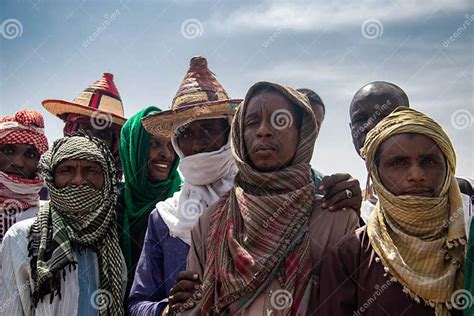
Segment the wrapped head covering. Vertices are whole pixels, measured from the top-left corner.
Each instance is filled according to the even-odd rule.
[[[150,152],[152,135],[149,134],[142,125],[141,119],[149,114],[162,111],[160,109],[150,106],[139,112],[126,121],[121,131],[120,153],[125,179],[125,188],[124,193],[125,205],[123,229],[123,238],[121,238],[121,244],[128,267],[132,266],[131,238],[136,238],[142,230],[146,230],[146,226],[148,222],[148,216],[159,201],[163,201],[172,196],[174,192],[178,191],[182,181],[177,169],[180,158],[176,158],[171,168],[167,179],[159,182],[153,183],[148,179],[148,169],[147,165],[149,152]]]
[[[43,181],[38,172],[34,179],[28,179],[13,175],[10,175],[0,171],[0,244],[4,234],[16,221],[18,214],[31,207],[39,205],[39,193],[43,185]],[[36,111],[22,110],[16,113],[12,116],[6,116],[0,119],[0,144],[27,144],[33,146],[41,156],[48,148],[48,142],[44,132],[44,123],[42,115]]]
[[[361,155],[365,158],[368,171],[379,199],[367,225],[367,232],[372,246],[390,276],[404,286],[404,290],[419,302],[420,298],[427,304],[435,308],[436,315],[448,315],[447,309],[451,307],[451,297],[454,291],[463,288],[463,276],[464,246],[466,242],[462,201],[458,185],[455,178],[456,159],[455,152],[450,139],[440,125],[429,117],[418,111],[400,106],[368,133]],[[447,172],[439,197],[423,197],[408,195],[396,196],[386,189],[380,179],[376,158],[377,150],[383,142],[392,136],[404,133],[413,133],[427,136],[437,144],[446,158]]]
[[[28,144],[35,147],[40,155],[47,151],[48,147],[48,142],[44,130],[44,121],[42,116],[39,112],[26,110],[22,110],[17,112],[16,112],[14,116],[6,116],[0,119],[0,144]]]
[[[282,311],[285,315],[298,314],[303,307],[301,303],[305,291],[309,285],[311,262],[309,247],[308,220],[315,205],[315,188],[311,178],[310,163],[317,134],[316,122],[307,98],[302,94],[288,87],[279,84],[267,82],[259,82],[252,86],[248,92],[244,101],[239,107],[233,121],[231,130],[233,155],[239,170],[235,178],[234,186],[226,198],[219,200],[212,215],[209,234],[206,265],[204,274],[203,313],[208,314],[213,312],[235,314],[239,313],[251,304],[255,298],[273,279],[278,278],[281,286],[292,294],[293,304]],[[299,135],[299,141],[292,163],[283,169],[270,172],[261,172],[253,168],[247,157],[243,136],[245,127],[244,118],[251,98],[257,93],[268,88],[281,94],[292,104],[304,112]],[[276,124],[282,124],[283,117],[274,120]],[[269,218],[273,219],[271,226],[266,222]]]
[[[53,143],[53,147],[41,158],[41,166],[46,183],[50,192],[50,202],[41,209],[31,229],[29,236],[29,256],[31,256],[31,271],[33,283],[33,300],[36,306],[39,300],[50,294],[50,301],[56,295],[60,295],[61,281],[61,275],[67,267],[76,266],[77,262],[73,249],[79,249],[83,247],[94,248],[97,253],[99,272],[99,292],[106,297],[98,298],[110,302],[105,309],[100,309],[99,314],[123,315],[122,292],[122,263],[115,222],[115,210],[116,196],[115,189],[117,182],[113,158],[105,143],[97,139],[82,135],[61,138]],[[101,167],[104,179],[104,183],[102,189],[96,189],[88,185],[69,186],[59,189],[54,185],[54,170],[64,160],[88,160],[98,163]]]

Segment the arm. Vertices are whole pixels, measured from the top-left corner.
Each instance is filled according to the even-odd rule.
[[[27,231],[17,229],[19,225],[14,225],[9,230],[5,236],[0,246],[1,252],[0,254],[1,268],[0,278],[2,279],[2,285],[0,289],[0,315],[31,315],[31,305],[29,273],[29,260],[27,256],[27,239],[26,235]]]
[[[213,211],[212,205],[199,219],[191,232],[191,246],[188,255],[186,273],[196,274],[198,282],[194,281],[193,286],[202,283],[205,268],[206,260],[207,242],[206,244],[210,223],[210,218]],[[183,286],[176,290],[174,295],[180,295],[180,303],[172,304],[171,310],[178,313],[180,315],[200,315],[200,311],[201,307],[200,302],[202,290],[180,290],[187,286],[183,282]],[[183,300],[187,303],[182,304]],[[182,282],[179,282],[176,287]],[[189,280],[187,283],[190,285]]]
[[[360,249],[360,244],[353,230],[345,236],[341,243],[329,250],[322,264],[320,281],[317,313],[320,315],[352,315],[356,309],[357,305],[357,273]]]
[[[143,247],[137,267],[128,302],[128,310],[131,315],[159,315],[167,305],[167,295],[165,287],[165,282],[163,272],[163,253],[161,245],[161,238],[160,233],[154,222],[154,218],[160,215],[155,211],[149,216],[148,227],[145,237]]]

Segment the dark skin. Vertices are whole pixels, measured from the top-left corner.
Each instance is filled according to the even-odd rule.
[[[179,147],[185,156],[188,156],[200,153],[216,151],[226,144],[228,140],[230,129],[227,119],[207,119],[193,121],[181,127],[176,131],[176,135]],[[199,279],[198,275],[192,272],[187,271],[183,271],[178,273],[176,285],[171,290],[168,298],[169,302],[168,306],[161,314],[166,315],[171,312],[173,313],[193,307],[194,303],[188,306],[184,305],[194,295],[200,299],[202,294],[194,294],[194,290],[200,288],[202,283]]]
[[[379,122],[388,115],[395,109],[400,106],[409,106],[408,98],[404,91],[397,86],[387,82],[374,82],[366,85],[357,91],[353,98],[350,107],[350,124],[352,137],[354,146],[360,156],[360,150],[363,146],[367,133]]]
[[[269,172],[279,170],[292,163],[299,140],[299,129],[295,106],[279,93],[272,91],[263,91],[254,95],[250,100],[244,119],[244,141],[249,161],[258,171]],[[335,174],[324,178],[321,183],[321,189],[327,191],[322,203],[322,207],[334,211],[342,209],[355,207],[359,211],[361,202],[361,193],[359,183],[348,174]],[[201,297],[202,285],[199,275],[191,271],[183,271],[178,274],[177,283],[170,292],[169,303],[169,310],[165,310],[164,315],[170,311],[175,313],[192,308]],[[288,113],[293,116],[292,124],[284,124],[285,128],[281,129],[277,128],[272,123],[272,114],[279,110],[282,113]],[[354,194],[351,199],[347,199],[345,188],[350,188]]]
[[[195,120],[177,129],[177,139],[179,147],[185,156],[195,155],[193,154],[216,151],[227,143],[230,129],[228,121],[225,119],[208,119],[204,120]]]
[[[59,189],[69,186],[76,185],[74,186],[89,185],[98,190],[102,189],[104,182],[104,178],[103,171],[100,164],[96,162],[85,160],[78,160],[71,159],[60,162],[55,168],[53,174],[54,182],[55,186]]]
[[[162,136],[156,135],[151,137],[151,146],[149,151],[147,164],[148,170],[148,177],[151,182],[158,182],[166,180],[168,177],[171,169],[176,158],[176,154],[172,146],[171,141],[169,138]]]
[[[34,179],[37,171],[40,155],[34,146],[26,144],[0,144],[0,171],[1,171],[7,174],[22,178],[30,179]]]
[[[392,136],[381,144],[378,151],[378,155],[379,159],[378,164],[379,175],[383,185],[393,194],[397,196],[402,195],[410,195],[428,197],[435,197],[439,196],[447,171],[446,159],[440,148],[436,144],[433,140],[426,136],[419,134],[405,133]]]
[[[299,137],[299,127],[296,123],[297,114],[295,108],[284,96],[279,93],[271,91],[265,91],[255,95],[250,99],[244,119],[245,128],[243,133],[245,146],[249,161],[252,166],[259,171],[270,172],[282,169],[292,163],[298,145]],[[289,114],[293,118],[284,123],[284,128],[275,128],[276,125],[274,120],[278,120],[278,117],[273,117],[272,113],[282,113],[282,119],[287,119],[285,115]]]
[[[114,136],[115,138],[112,128],[95,129],[91,124],[87,123],[80,123],[78,129],[86,132],[92,136],[102,140],[106,143],[110,150],[113,150]]]

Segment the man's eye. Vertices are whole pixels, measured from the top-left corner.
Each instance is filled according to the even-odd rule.
[[[35,152],[26,152],[25,155],[26,158],[31,159],[37,159],[39,158],[39,154]]]
[[[8,155],[13,154],[13,150],[11,148],[5,147],[7,148],[1,148],[0,150],[3,154]]]
[[[425,158],[423,161],[423,164],[430,165],[436,165],[436,161],[433,159],[429,158]]]
[[[399,166],[404,165],[405,161],[403,160],[394,160],[392,163],[393,166]]]

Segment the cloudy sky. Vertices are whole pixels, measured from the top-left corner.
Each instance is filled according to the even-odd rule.
[[[474,178],[474,6],[472,0],[457,0],[261,1],[131,1],[89,1],[1,0],[0,5],[0,115],[11,114],[22,107],[40,110],[45,115],[47,136],[52,140],[61,136],[62,122],[42,109],[40,101],[50,98],[71,100],[104,72],[112,72],[123,101],[127,118],[147,105],[155,105],[167,110],[187,69],[191,56],[200,55],[207,57],[211,69],[233,98],[243,97],[250,86],[260,80],[276,81],[295,87],[308,87],[319,93],[325,102],[327,113],[315,150],[313,165],[323,173],[349,172],[365,184],[365,167],[353,148],[350,135],[348,109],[352,96],[363,84],[377,80],[391,81],[402,87],[409,96],[411,105],[433,117],[443,125],[454,142],[458,157],[458,174]]]

